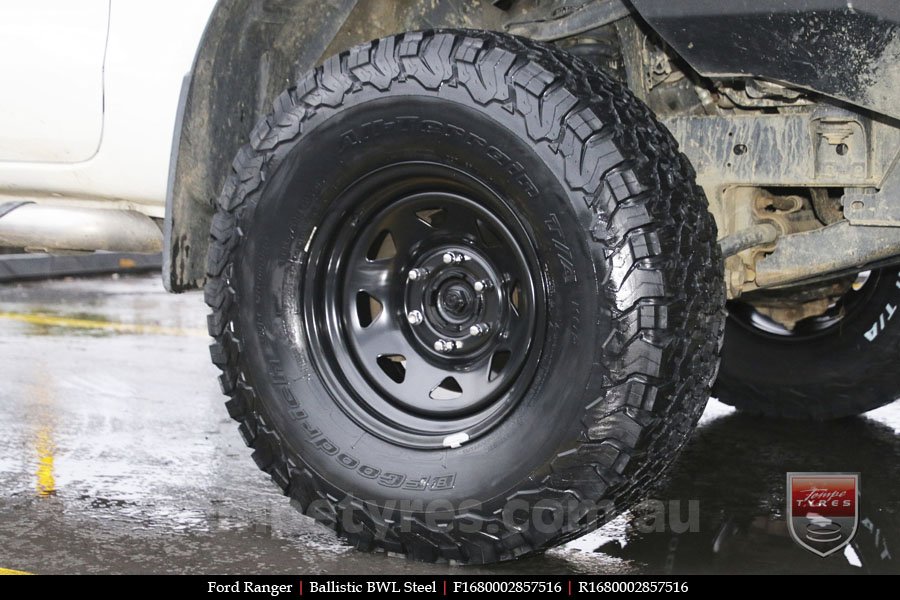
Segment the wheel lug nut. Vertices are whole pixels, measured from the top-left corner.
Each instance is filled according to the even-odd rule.
[[[477,337],[483,336],[490,332],[490,325],[485,323],[477,323],[479,324],[472,325],[469,330],[470,335]]]
[[[409,324],[414,325],[421,324],[424,318],[422,313],[418,310],[414,310],[407,313],[407,320]]]
[[[407,275],[409,281],[414,281],[424,279],[428,274],[428,270],[423,268],[414,268],[409,271]]]
[[[463,345],[459,342],[455,341],[451,341],[440,339],[434,343],[434,349],[439,352],[444,352],[442,353],[450,352],[461,347]]]
[[[457,264],[465,261],[470,260],[470,257],[464,254],[451,252],[447,252],[443,254],[442,259],[443,263],[448,265],[451,264]]]
[[[485,279],[477,281],[473,284],[473,288],[477,294],[490,289],[494,286],[490,280]]]

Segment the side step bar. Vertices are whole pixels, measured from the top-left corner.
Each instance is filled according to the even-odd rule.
[[[57,206],[32,203],[8,203],[0,205],[0,247],[23,248],[29,251],[63,252],[70,251],[93,251],[100,250],[114,252],[159,253],[163,247],[163,237],[160,227],[149,217],[137,211]]]

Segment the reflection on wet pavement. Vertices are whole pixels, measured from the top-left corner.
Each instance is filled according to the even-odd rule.
[[[252,461],[223,407],[201,329],[206,315],[200,294],[166,295],[156,277],[45,282],[0,288],[0,568],[43,573],[193,572],[460,573],[460,567],[418,564],[387,556],[358,553],[344,546],[328,531],[296,513]],[[900,402],[860,418],[825,424],[786,423],[743,417],[713,400],[684,455],[651,500],[587,536],[543,556],[464,572],[542,573],[827,572],[900,572]],[[852,471],[861,473],[861,521],[855,540],[846,551],[823,560],[794,545],[784,524],[786,471]]]
[[[665,499],[700,499],[699,532],[691,533],[628,534],[600,545],[597,552],[642,564],[652,572],[852,573],[857,572],[900,573],[900,527],[900,500],[896,493],[900,475],[900,440],[897,435],[897,411],[895,407],[881,411],[892,427],[866,417],[829,423],[807,424],[774,421],[733,414],[708,422],[698,431],[658,495]],[[785,519],[785,473],[789,471],[838,471],[861,472],[860,526],[852,544],[842,553],[824,560],[798,547],[790,538]]]

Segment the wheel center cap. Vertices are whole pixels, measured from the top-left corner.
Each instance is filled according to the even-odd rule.
[[[443,285],[437,294],[438,300],[438,309],[444,318],[453,322],[463,322],[471,318],[477,307],[475,290],[466,282],[461,280],[450,280]]]

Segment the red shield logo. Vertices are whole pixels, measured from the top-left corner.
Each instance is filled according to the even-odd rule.
[[[859,473],[787,473],[787,518],[789,530],[793,538],[799,545],[820,556],[824,557],[836,552],[848,544],[856,533],[858,522]]]

